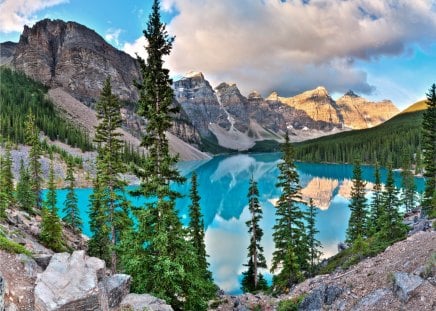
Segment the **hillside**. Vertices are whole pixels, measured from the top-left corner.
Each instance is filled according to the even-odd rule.
[[[410,156],[418,150],[420,150],[422,116],[423,114],[424,102],[418,102],[388,121],[373,128],[352,131],[341,133],[296,144],[296,157],[304,161],[352,163],[357,155],[361,155],[362,161],[366,163],[375,163],[376,160],[385,166],[391,160],[395,168],[401,166],[401,159],[405,152]]]

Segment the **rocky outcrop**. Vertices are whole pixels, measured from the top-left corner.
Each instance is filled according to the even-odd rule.
[[[144,310],[157,311],[173,311],[173,308],[164,301],[153,296],[146,294],[133,294],[133,293],[126,296],[123,300],[120,305],[120,311],[140,311]]]
[[[13,55],[14,55],[17,44],[17,43],[12,42],[8,41],[6,42],[0,43],[0,65],[10,65],[13,59]]]
[[[424,280],[419,276],[401,272],[394,273],[393,288],[395,295],[399,297],[401,301],[406,302],[410,299],[416,289],[422,284]]]
[[[396,115],[399,111],[391,101],[387,100],[376,102],[371,102],[366,99],[359,96],[350,90],[336,101],[338,106],[342,113],[344,126],[354,129],[363,129],[372,127],[384,122]]]
[[[46,19],[38,22],[31,28],[25,26],[15,50],[12,65],[19,70],[50,87],[62,87],[75,97],[83,102],[88,103],[94,102],[100,93],[105,79],[110,76],[113,90],[122,100],[134,101],[138,98],[136,90],[132,82],[140,77],[138,62],[124,52],[118,50],[110,45],[99,35],[94,31],[78,23]]]

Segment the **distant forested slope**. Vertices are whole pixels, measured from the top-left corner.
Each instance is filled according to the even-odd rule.
[[[385,165],[391,160],[395,167],[401,167],[403,156],[408,155],[413,160],[413,155],[417,153],[420,158],[421,140],[421,127],[423,112],[426,106],[424,101],[414,104],[403,112],[393,118],[382,124],[373,128],[361,130],[354,130],[299,143],[296,144],[296,157],[302,161],[331,162],[352,163],[354,158],[358,156],[365,163],[373,163],[377,160],[380,164]]]

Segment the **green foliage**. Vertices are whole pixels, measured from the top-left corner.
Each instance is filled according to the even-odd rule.
[[[205,282],[204,273],[196,259],[197,254],[184,229],[175,209],[175,199],[181,195],[170,187],[170,183],[181,183],[185,180],[175,167],[178,157],[171,156],[165,132],[172,126],[172,116],[178,111],[173,105],[172,81],[169,77],[169,71],[163,67],[163,57],[170,54],[173,38],[169,36],[160,18],[160,1],[155,0],[144,34],[148,44],[146,48],[148,56],[147,61],[138,58],[142,74],[142,81],[136,84],[139,94],[138,114],[147,120],[146,131],[141,144],[147,149],[147,154],[137,174],[141,179],[141,185],[134,194],[144,196],[147,202],[144,207],[133,211],[137,221],[137,228],[131,228],[129,233],[124,237],[120,247],[121,261],[124,271],[133,277],[132,289],[136,292],[147,292],[165,300],[178,310],[207,310],[207,302],[214,294],[209,285],[210,281]]]
[[[34,208],[36,205],[36,198],[34,193],[31,188],[30,175],[27,169],[24,164],[23,160],[22,158],[20,162],[20,166],[19,179],[17,185],[16,200],[20,208],[30,213],[30,214],[34,214]]]
[[[301,295],[293,299],[283,300],[279,302],[278,306],[277,311],[297,311],[304,298],[304,295]]]
[[[362,179],[362,173],[360,164],[358,160],[356,160],[353,171],[353,175],[352,179],[353,183],[351,189],[351,201],[349,206],[351,213],[347,230],[347,243],[353,243],[359,237],[367,237],[367,211],[365,193],[365,189],[366,183]]]
[[[250,181],[248,195],[248,203],[251,219],[246,222],[250,236],[250,243],[248,247],[248,254],[247,256],[249,259],[247,264],[248,270],[243,272],[242,287],[243,292],[250,292],[263,291],[268,289],[267,283],[258,269],[261,268],[267,268],[266,261],[263,252],[263,248],[260,244],[263,235],[263,231],[260,226],[259,223],[262,218],[262,208],[258,200],[259,193],[257,183],[252,176]]]
[[[58,213],[57,207],[56,188],[54,178],[54,169],[53,156],[54,155],[50,154],[50,170],[49,175],[48,190],[46,199],[43,206],[41,214],[42,220],[41,225],[40,238],[41,242],[51,249],[57,252],[61,252],[65,250],[63,243],[62,230],[62,225],[59,218]]]
[[[62,220],[71,227],[75,232],[81,232],[82,221],[80,217],[78,206],[78,200],[77,196],[75,192],[75,180],[73,171],[74,167],[72,162],[67,162],[67,173],[65,181],[68,182],[67,189],[67,193],[66,198],[64,202],[64,207],[63,211],[65,215]]]
[[[87,150],[92,149],[88,136],[85,132],[63,118],[56,110],[52,102],[46,96],[47,90],[43,85],[27,77],[22,73],[6,68],[0,67],[0,78],[1,82],[0,87],[0,133],[3,137],[7,137],[12,141],[16,143],[25,143],[25,118],[29,111],[33,111],[35,126],[42,131],[52,140],[59,140],[72,146]]]
[[[425,171],[424,175],[426,178],[426,183],[423,201],[423,210],[432,217],[436,217],[436,139],[436,84],[433,84],[427,94],[427,109],[424,114],[422,124],[423,146],[423,151]]]
[[[276,223],[274,226],[273,238],[275,243],[275,250],[273,254],[271,272],[281,268],[279,274],[275,276],[273,280],[275,288],[279,291],[284,291],[288,289],[295,283],[302,280],[302,271],[307,270],[308,258],[309,253],[305,226],[303,220],[306,216],[297,204],[301,200],[299,178],[294,162],[294,155],[293,148],[289,141],[289,137],[286,133],[285,142],[282,147],[283,154],[282,161],[278,165],[280,172],[276,186],[280,188],[282,192],[276,206]]]
[[[316,265],[318,262],[322,253],[319,249],[322,247],[320,242],[316,238],[316,234],[320,233],[316,228],[316,222],[315,224],[316,218],[317,210],[313,203],[313,199],[310,199],[309,204],[309,208],[308,212],[306,216],[307,224],[307,238],[309,250],[309,275],[312,276],[316,273]]]
[[[28,256],[32,256],[32,253],[27,249],[23,246],[9,239],[2,234],[0,232],[0,249],[10,253],[19,254],[24,254]]]
[[[416,197],[416,188],[415,184],[414,177],[411,170],[410,160],[408,158],[407,153],[404,157],[401,174],[402,178],[402,193],[401,200],[403,205],[407,211],[411,211],[415,206],[417,198]]]
[[[371,208],[370,213],[368,225],[369,235],[372,235],[380,231],[380,227],[379,220],[382,216],[383,211],[382,206],[382,189],[380,171],[380,167],[377,161],[375,165],[374,177],[375,181],[374,182],[372,200],[370,208]]]
[[[117,270],[118,259],[117,252],[117,246],[124,231],[129,229],[124,227],[133,225],[128,216],[129,210],[129,206],[124,194],[124,189],[126,185],[125,181],[121,180],[120,176],[125,170],[121,156],[123,151],[124,145],[120,137],[121,135],[117,130],[121,128],[122,124],[122,120],[120,111],[121,107],[120,102],[112,92],[110,78],[105,81],[100,98],[96,106],[97,116],[99,123],[96,127],[95,141],[99,146],[97,160],[97,175],[95,183],[98,183],[98,192],[93,198],[93,208],[91,208],[90,221],[94,223],[104,223],[104,227],[98,226],[92,226],[93,237],[89,243],[90,247],[89,252],[95,255],[101,252],[103,253],[99,255],[105,256],[108,250],[110,254],[110,260],[108,264],[111,268],[114,274]],[[98,245],[95,243],[109,242],[100,234],[109,234],[110,243],[108,246]],[[99,202],[95,202],[98,198]]]
[[[348,131],[295,144],[296,158],[305,161],[347,163],[353,163],[354,159],[359,155],[363,163],[374,164],[378,161],[380,165],[386,166],[390,160],[395,167],[400,167],[402,162],[402,155],[404,150],[417,150],[421,149],[421,126],[423,111],[417,111],[409,113],[402,113],[382,124],[369,129]]]
[[[6,148],[4,156],[0,164],[0,171],[1,169],[0,176],[1,176],[0,181],[0,188],[3,193],[4,191],[4,197],[8,204],[12,204],[14,201],[14,190],[15,192],[14,186],[12,168],[11,146],[9,142],[6,144]]]
[[[41,152],[42,154],[39,138],[39,128],[36,126],[34,114],[30,111],[27,115],[24,123],[25,131],[25,143],[31,147],[29,152],[30,182],[30,186],[34,194],[36,204],[37,208],[41,208],[41,199],[40,194],[42,181],[42,177],[40,160]]]
[[[275,140],[263,140],[261,141],[256,141],[254,146],[249,149],[248,152],[252,153],[259,152],[273,152],[280,151],[280,143]]]

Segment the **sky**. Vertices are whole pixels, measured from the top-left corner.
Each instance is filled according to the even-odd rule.
[[[244,95],[255,89],[266,97],[274,90],[283,96],[289,96],[324,85],[335,99],[349,90],[372,100],[390,99],[401,109],[424,97],[431,84],[436,82],[436,0],[220,0],[162,0],[162,16],[167,25],[169,33],[176,37],[172,53],[166,60],[166,64],[174,77],[179,77],[190,71],[201,71],[214,87],[222,82],[236,83]],[[78,22],[94,30],[114,46],[132,55],[145,56],[143,31],[153,1],[146,0],[0,0],[0,42],[7,41],[17,42],[24,25],[30,26],[40,19],[47,18]]]

